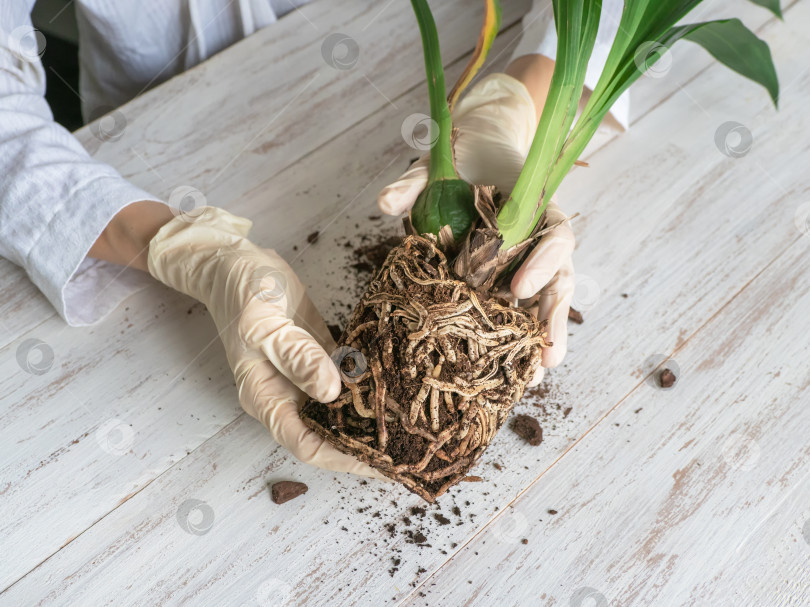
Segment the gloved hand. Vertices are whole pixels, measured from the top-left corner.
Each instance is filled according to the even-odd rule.
[[[537,117],[533,99],[522,82],[506,74],[492,74],[482,79],[458,102],[453,113],[453,124],[458,130],[454,145],[456,167],[462,179],[478,185],[494,185],[503,193],[511,192],[521,171],[536,129]],[[572,256],[575,242],[573,232],[566,222],[544,235],[513,277],[510,287],[514,295],[540,318],[549,320],[549,339],[554,345],[543,351],[542,366],[528,386],[538,385],[543,379],[543,367],[556,367],[565,356],[567,345],[567,316],[574,289],[574,275]],[[415,162],[397,181],[383,189],[378,196],[378,206],[385,214],[398,215],[408,211],[426,185],[429,163],[429,152]],[[547,208],[548,225],[553,225],[566,217],[552,199]]]
[[[307,394],[323,403],[335,400],[342,389],[339,371],[328,355],[335,345],[325,324],[290,266],[272,250],[259,248],[246,238],[252,223],[218,208],[206,207],[195,211],[195,217],[179,215],[163,226],[149,244],[148,271],[163,283],[204,303],[213,318],[235,378],[241,405],[245,411],[266,426],[277,442],[291,451],[299,460],[322,468],[378,478],[384,477],[364,463],[337,450],[304,425],[298,414]]]

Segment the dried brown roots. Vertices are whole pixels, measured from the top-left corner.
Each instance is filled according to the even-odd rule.
[[[484,293],[477,293],[453,275],[445,257],[432,241],[418,236],[407,236],[402,245],[393,249],[354,312],[339,344],[344,388],[338,400],[328,404],[308,402],[301,414],[306,423],[342,451],[355,455],[431,502],[464,477],[502,425],[539,364],[543,346],[547,346],[545,328],[532,315]]]

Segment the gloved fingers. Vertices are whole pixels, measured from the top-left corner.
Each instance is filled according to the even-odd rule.
[[[413,205],[419,195],[426,186],[428,177],[429,155],[425,155],[412,164],[408,169],[398,180],[382,189],[378,196],[378,206],[383,213],[396,216],[408,211]]]
[[[336,348],[336,344],[325,322],[315,306],[305,292],[292,315],[293,322],[298,326],[302,328],[317,341],[320,346],[329,354]]]
[[[300,418],[297,403],[286,401],[277,407],[275,413],[277,432],[276,437],[279,443],[285,446],[300,461],[320,468],[337,472],[346,472],[361,476],[384,480],[390,480],[381,473],[353,456],[341,452],[307,427]]]
[[[329,355],[313,336],[302,328],[297,326],[290,320],[273,328],[260,343],[260,349],[271,363],[289,380],[311,397],[321,402],[331,402],[339,396],[341,389],[341,382],[339,372]]]
[[[557,366],[563,359],[567,351],[567,345],[568,329],[567,325],[568,313],[575,287],[575,280],[573,266],[569,258],[550,282],[539,294],[537,304],[537,319],[542,320],[548,320],[548,341],[552,342],[552,347],[543,349],[542,360],[542,366],[548,368]]]
[[[513,277],[510,287],[513,294],[520,299],[528,299],[545,287],[554,277],[566,261],[570,261],[575,245],[575,237],[570,226],[567,222],[559,225],[549,232],[541,237],[537,245],[518,269]],[[549,205],[547,213],[547,223],[552,226],[566,217],[552,201]]]
[[[532,379],[528,382],[526,386],[530,388],[536,387],[538,385],[542,382],[544,378],[545,370],[541,364],[536,371]]]
[[[340,472],[346,472],[376,478],[386,478],[377,471],[353,457],[339,451],[307,427],[300,418],[299,412],[300,405],[305,397],[302,392],[283,376],[268,361],[261,361],[252,365],[239,380],[240,401],[247,412],[262,423],[278,443],[289,450],[296,458],[305,463],[319,467]]]

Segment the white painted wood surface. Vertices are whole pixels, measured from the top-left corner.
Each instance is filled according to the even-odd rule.
[[[568,211],[578,211],[577,298],[587,322],[571,329],[570,355],[552,375],[543,446],[528,448],[505,429],[477,468],[486,481],[458,486],[438,505],[452,524],[412,516],[430,546],[416,546],[400,531],[385,530],[420,500],[395,486],[333,475],[298,464],[237,406],[232,377],[203,308],[156,285],[134,296],[106,322],[90,330],[67,329],[19,272],[1,263],[0,419],[6,439],[0,448],[0,604],[442,605],[570,605],[594,588],[591,604],[807,605],[810,536],[806,339],[810,326],[809,235],[798,230],[794,217],[810,199],[808,125],[808,4],[793,4],[781,24],[752,3],[718,2],[700,17],[737,13],[771,43],[783,87],[781,112],[772,110],[765,95],[685,43],[675,48],[671,70],[661,79],[644,78],[633,90],[634,128],[590,156],[591,168],[574,172],[558,195]],[[292,262],[326,317],[334,321],[353,299],[343,242],[362,229],[396,231],[396,219],[370,220],[376,192],[418,154],[403,143],[399,128],[405,116],[427,110],[419,48],[408,4],[343,0],[313,4],[122,108],[128,124],[123,139],[99,145],[86,129],[79,134],[85,144],[137,183],[167,197],[177,185],[194,185],[213,203],[253,218],[255,240],[276,248]],[[455,76],[473,45],[479,13],[459,10],[461,1],[436,4],[445,60]],[[356,38],[362,55],[354,70],[337,71],[322,63],[321,41],[336,30]],[[729,119],[743,123],[755,137],[751,153],[733,160],[714,147],[715,130]],[[55,365],[43,376],[21,372],[14,355],[22,341],[41,338],[55,353]],[[505,3],[505,32],[496,43],[494,69],[505,65],[527,2]],[[672,391],[655,390],[645,378],[650,364],[673,356],[684,376]],[[305,481],[310,493],[281,507],[271,503],[266,483],[283,477]],[[199,535],[185,521],[190,499],[206,503],[190,518]],[[323,233],[315,246],[302,244],[314,228]],[[518,410],[540,414],[527,398]]]

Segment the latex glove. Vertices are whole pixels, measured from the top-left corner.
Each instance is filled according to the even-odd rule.
[[[453,124],[458,130],[454,145],[456,167],[461,177],[472,184],[495,185],[502,192],[511,192],[521,171],[537,125],[537,118],[533,99],[523,83],[508,75],[498,73],[483,78],[458,102],[453,113]],[[574,292],[574,272],[571,258],[575,244],[573,232],[566,222],[546,234],[517,271],[510,285],[513,294],[541,319],[549,319],[549,339],[554,345],[543,351],[542,365],[528,386],[537,385],[543,380],[543,368],[556,367],[565,356],[567,347],[567,319],[569,306]],[[426,185],[428,174],[429,154],[424,154],[397,181],[383,189],[378,196],[378,206],[385,214],[398,215],[409,210]],[[547,207],[548,224],[552,225],[565,218],[553,199]]]
[[[204,303],[213,318],[234,375],[242,409],[265,425],[277,442],[288,449],[301,461],[321,468],[379,478],[384,476],[355,458],[340,452],[304,425],[298,413],[307,395],[322,402],[334,401],[342,390],[339,371],[328,355],[335,345],[325,324],[290,266],[272,250],[259,248],[246,238],[252,223],[218,208],[206,207],[195,210],[195,216],[179,215],[164,225],[149,244],[148,271],[163,283]]]

